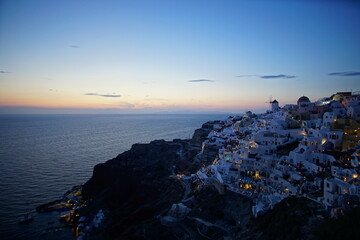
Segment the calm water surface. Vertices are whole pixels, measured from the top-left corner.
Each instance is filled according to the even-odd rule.
[[[59,213],[49,213],[35,215],[35,220],[27,224],[19,224],[18,219],[28,209],[32,209],[41,204],[57,199],[73,186],[83,183],[91,176],[94,165],[103,162],[116,156],[120,153],[129,149],[133,143],[146,143],[156,139],[171,140],[175,138],[190,138],[194,130],[200,127],[205,121],[224,119],[226,115],[0,115],[0,239],[69,239],[73,239],[69,230],[65,230],[40,236],[47,228],[55,227],[60,224],[58,220]]]

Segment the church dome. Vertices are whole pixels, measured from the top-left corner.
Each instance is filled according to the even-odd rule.
[[[303,96],[299,98],[297,102],[298,106],[300,104],[298,103],[305,102],[310,102],[310,99],[308,97],[304,96]]]

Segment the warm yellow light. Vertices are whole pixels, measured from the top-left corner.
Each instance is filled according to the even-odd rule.
[[[353,174],[353,178],[357,178],[358,176],[358,174]]]

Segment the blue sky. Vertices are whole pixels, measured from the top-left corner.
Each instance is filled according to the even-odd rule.
[[[39,1],[2,0],[0,6],[0,113],[17,112],[45,112],[49,109],[61,113],[67,109],[72,112],[116,112],[123,113],[182,112],[242,112],[246,110],[262,111],[268,107],[266,103],[271,95],[282,104],[295,102],[301,95],[306,95],[312,100],[340,91],[349,90],[360,91],[360,3],[353,1],[182,1]],[[351,72],[351,74],[330,74],[328,73]]]

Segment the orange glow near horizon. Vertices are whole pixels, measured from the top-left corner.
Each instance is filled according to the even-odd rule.
[[[128,101],[108,99],[86,99],[86,96],[82,96],[77,98],[49,98],[37,96],[38,97],[20,97],[4,98],[3,95],[0,99],[0,106],[5,107],[24,107],[47,108],[59,109],[61,108],[80,109],[84,108],[89,109],[136,109],[140,110],[145,108],[149,108],[163,110],[168,110],[172,109],[177,110],[189,110],[212,111],[234,111],[263,109],[267,107],[266,104],[258,105],[251,103],[242,102],[241,104],[237,104],[224,102],[223,103],[215,102],[209,102],[205,104],[199,103],[193,103],[186,101],[175,100],[166,102],[165,103],[141,101]]]
[[[28,89],[15,90],[4,92],[0,90],[0,106],[5,107],[29,107],[36,108],[59,109],[65,108],[70,109],[110,109],[133,110],[153,109],[155,111],[159,110],[180,111],[207,111],[236,112],[248,110],[267,109],[268,105],[263,101],[259,101],[253,97],[236,97],[238,98],[223,96],[210,98],[202,93],[190,98],[186,98],[177,93],[172,96],[168,94],[159,95],[163,98],[156,98],[126,95],[125,96],[113,94],[100,94],[94,93],[86,94],[74,91],[57,91],[33,90],[30,85]],[[29,89],[31,91],[25,91]]]
[[[144,105],[140,104],[130,108],[123,106],[110,105],[100,104],[76,104],[72,103],[67,104],[63,102],[61,103],[53,102],[49,102],[45,103],[40,100],[39,101],[25,102],[18,101],[12,102],[1,102],[0,105],[2,107],[25,107],[46,108],[50,108],[59,109],[63,108],[78,109],[86,108],[87,109],[136,109],[151,108],[163,110],[166,109],[170,109],[175,108],[173,109],[190,110],[209,110],[220,111],[218,110],[227,111],[250,110],[263,109],[267,107],[263,106],[235,106],[231,105],[227,106],[217,105],[205,105],[207,106],[197,105],[175,104],[169,105]]]

